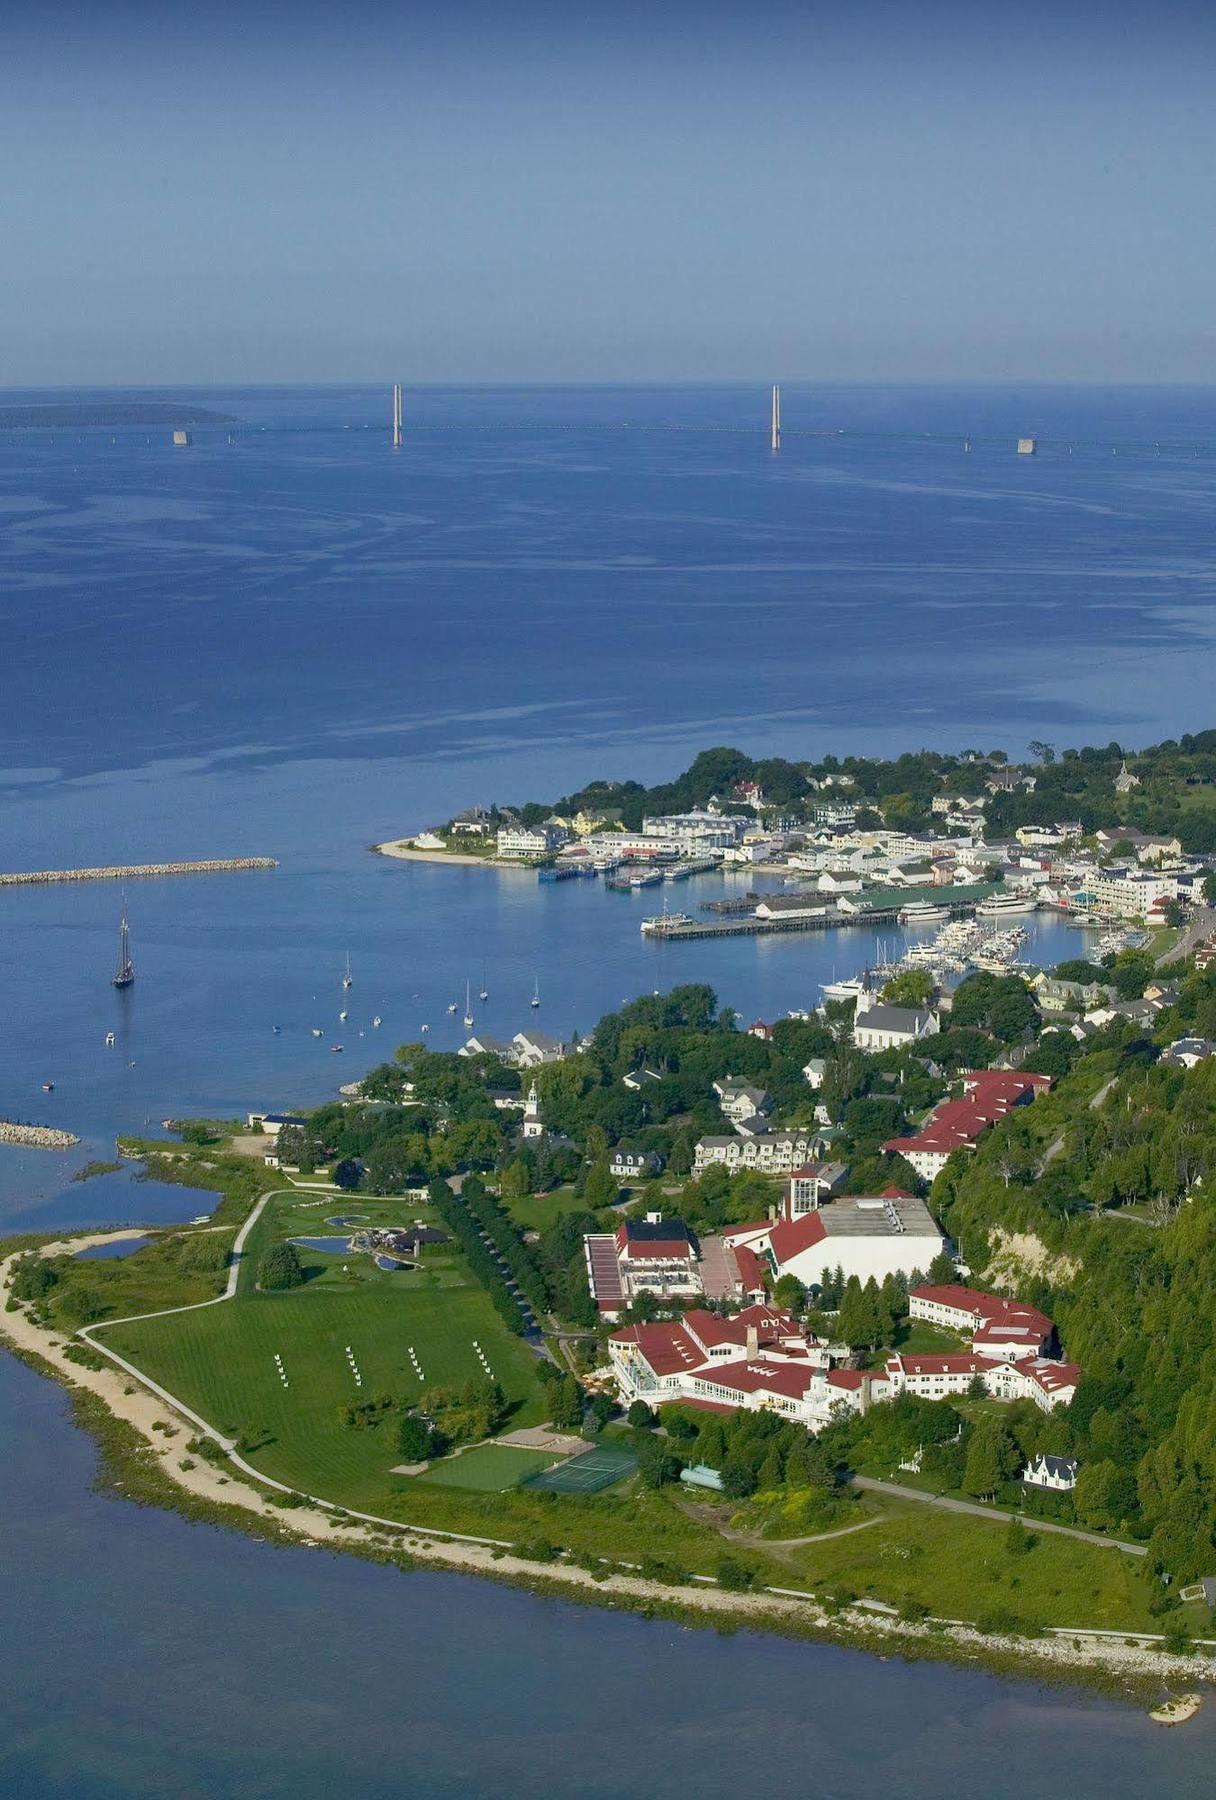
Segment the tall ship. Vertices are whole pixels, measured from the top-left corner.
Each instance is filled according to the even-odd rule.
[[[112,985],[117,989],[129,988],[133,984],[135,977],[135,969],[131,955],[129,925],[126,903],[124,899],[120,925],[119,948],[115,972],[112,979]]]

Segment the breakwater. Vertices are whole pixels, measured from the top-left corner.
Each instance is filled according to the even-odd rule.
[[[0,1142],[25,1147],[53,1150],[70,1148],[80,1143],[81,1139],[74,1134],[59,1129],[0,1120]]]
[[[67,869],[0,873],[0,887],[100,880],[118,880],[268,869],[278,867],[277,859],[269,857],[243,857],[226,859],[214,859]]]

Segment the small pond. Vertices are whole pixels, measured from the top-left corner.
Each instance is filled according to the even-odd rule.
[[[147,1235],[93,1246],[77,1253],[77,1260],[106,1260],[126,1257],[144,1248],[155,1240]]]
[[[391,1256],[376,1253],[374,1260],[378,1269],[389,1271],[407,1269],[412,1266],[407,1261],[397,1259]]]
[[[290,1240],[299,1247],[329,1254],[340,1254],[350,1250],[350,1238],[343,1236],[324,1236],[322,1237],[298,1237]]]
[[[368,1221],[369,1215],[353,1214],[355,1215],[331,1216],[326,1218],[325,1223],[337,1227],[353,1227]]]

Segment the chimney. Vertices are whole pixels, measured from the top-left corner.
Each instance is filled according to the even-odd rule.
[[[749,1324],[746,1329],[746,1353],[748,1361],[756,1359],[759,1352],[759,1344],[758,1327],[754,1324]]]
[[[662,1211],[649,1211],[646,1215],[646,1223],[653,1225],[657,1225],[662,1222],[663,1216]]]
[[[778,1216],[778,1208],[774,1205],[770,1204],[767,1209],[767,1218],[770,1223],[776,1223]]]

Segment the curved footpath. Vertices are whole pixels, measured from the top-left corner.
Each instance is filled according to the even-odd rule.
[[[1216,1642],[1202,1642],[1203,1654],[1186,1657],[1163,1652],[1161,1636],[1057,1627],[1038,1638],[1004,1638],[982,1633],[963,1620],[903,1621],[884,1602],[863,1601],[839,1611],[828,1611],[803,1590],[775,1586],[745,1594],[721,1589],[711,1577],[697,1576],[688,1584],[666,1584],[615,1573],[600,1579],[565,1560],[545,1565],[512,1554],[506,1541],[442,1531],[347,1509],[318,1496],[304,1495],[305,1504],[284,1511],[264,1491],[296,1492],[260,1473],[234,1452],[232,1440],[97,1339],[105,1325],[83,1327],[77,1337],[116,1366],[93,1370],[70,1360],[71,1341],[36,1325],[23,1305],[8,1311],[13,1265],[25,1252],[18,1251],[0,1261],[0,1337],[47,1366],[64,1385],[93,1393],[113,1415],[133,1428],[157,1456],[164,1475],[184,1491],[216,1507],[230,1507],[271,1520],[282,1533],[313,1545],[383,1548],[387,1532],[417,1561],[557,1591],[576,1591],[599,1602],[684,1609],[762,1629],[794,1624],[813,1634],[842,1639],[871,1652],[935,1654],[1019,1664],[1023,1673],[1096,1674],[1132,1682],[1216,1680]],[[266,1206],[282,1189],[260,1199],[237,1235],[225,1293],[211,1300],[138,1317],[145,1318],[223,1304],[235,1295],[245,1243]],[[184,1421],[227,1451],[226,1465],[181,1456],[181,1446],[165,1441]],[[40,1255],[51,1256],[146,1235],[141,1229],[78,1235],[41,1246]],[[235,1480],[225,1469],[239,1470],[248,1480]]]

